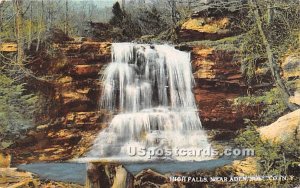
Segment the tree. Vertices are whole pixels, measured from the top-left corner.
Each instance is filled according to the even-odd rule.
[[[0,143],[3,141],[10,142],[19,134],[23,131],[33,126],[34,116],[33,116],[36,109],[35,103],[37,102],[37,97],[31,94],[24,94],[25,88],[23,83],[18,83],[11,78],[7,76],[1,72],[0,77]],[[0,146],[1,149],[1,143]]]
[[[5,1],[4,0],[0,2],[0,32],[2,32],[3,16],[3,13],[2,8]]]
[[[180,19],[180,14],[177,8],[176,0],[169,0],[167,1],[171,11],[171,17],[174,25],[178,24],[177,23]]]
[[[280,72],[279,63],[275,60],[271,45],[267,37],[263,27],[263,23],[260,15],[259,12],[258,4],[256,0],[249,0],[249,5],[254,17],[256,25],[262,40],[262,42],[265,48],[265,51],[267,55],[269,69],[271,70],[272,76],[277,86],[278,87],[279,87],[283,94],[284,99],[286,103],[290,110],[294,110],[297,109],[297,106],[289,102],[289,97],[292,95],[281,77]]]
[[[30,49],[32,41],[33,27],[33,1],[30,1],[29,9],[30,9],[29,21],[28,26],[28,37],[27,48]]]
[[[14,0],[14,7],[16,15],[16,24],[15,22],[17,45],[18,45],[17,50],[17,64],[21,66],[23,64],[24,56],[25,58],[24,49],[24,43],[23,26],[23,17],[22,4],[22,0]]]
[[[120,26],[122,23],[124,19],[124,13],[121,8],[119,2],[116,2],[113,6],[112,10],[113,16],[110,20],[109,23],[116,26]]]

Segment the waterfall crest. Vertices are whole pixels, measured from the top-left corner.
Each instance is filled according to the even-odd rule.
[[[210,146],[207,140],[207,136],[202,128],[198,114],[192,89],[194,81],[191,69],[190,58],[190,53],[180,51],[169,45],[154,45],[127,43],[114,43],[112,46],[112,61],[104,71],[102,96],[100,101],[101,107],[118,113],[112,120],[109,127],[100,132],[95,140],[91,150],[86,157],[97,158],[114,158],[122,160],[146,160],[150,158],[147,154],[144,156],[128,156],[128,148],[133,147],[158,149],[191,148],[206,148]],[[158,156],[152,156],[151,159],[191,160],[191,158],[173,155],[169,156],[163,154]],[[192,160],[204,160],[204,158],[198,156]]]

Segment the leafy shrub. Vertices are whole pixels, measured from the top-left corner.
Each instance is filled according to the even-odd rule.
[[[14,139],[18,134],[32,126],[33,122],[33,117],[35,109],[35,104],[37,100],[37,97],[31,94],[25,94],[25,90],[24,83],[18,83],[9,77],[3,74],[0,74],[0,139],[0,143],[6,141],[6,143]],[[6,146],[0,145],[0,148]]]
[[[284,176],[288,175],[290,176],[294,176],[294,179],[289,178],[287,181],[276,181],[272,183],[278,186],[282,184],[296,185],[297,179],[299,177],[300,167],[299,169],[300,160],[298,157],[300,153],[300,144],[299,140],[292,140],[285,143],[273,143],[266,141],[261,140],[259,133],[256,126],[252,124],[252,125],[247,127],[246,129],[241,132],[235,140],[235,142],[239,147],[250,148],[254,149],[255,155],[259,160],[259,164],[258,169],[261,175]]]
[[[283,99],[281,91],[277,88],[274,88],[269,91],[259,94],[251,96],[239,97],[235,99],[234,104],[236,107],[243,106],[250,107],[259,106],[261,107],[260,112],[258,119],[258,123],[263,125],[271,123],[277,118],[281,115],[287,110],[287,106]]]

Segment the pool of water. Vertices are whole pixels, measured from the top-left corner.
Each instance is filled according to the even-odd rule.
[[[63,162],[60,163],[42,163],[22,164],[18,166],[18,169],[28,171],[33,173],[37,175],[40,179],[45,180],[49,180],[65,182],[81,184],[84,185],[86,180],[86,169],[87,163]],[[163,174],[167,173],[184,172],[192,172],[197,170],[201,170],[205,171],[214,169],[231,163],[235,158],[228,158],[223,157],[223,158],[205,161],[191,162],[180,162],[176,161],[162,162],[154,162],[132,163],[134,162],[122,163],[128,171],[134,175],[141,171],[145,169],[151,169],[155,171]]]

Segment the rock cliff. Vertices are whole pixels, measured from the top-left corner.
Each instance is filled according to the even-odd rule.
[[[101,81],[99,78],[99,74],[104,66],[110,62],[110,43],[102,42],[78,41],[71,41],[73,42],[57,43],[52,46],[54,55],[50,58],[46,56],[39,57],[37,61],[31,65],[31,69],[41,76],[45,76],[51,78],[38,85],[36,83],[32,84],[44,91],[44,95],[46,95],[49,107],[49,114],[42,114],[49,120],[44,124],[37,126],[35,130],[31,130],[25,139],[18,140],[12,147],[13,162],[47,161],[64,160],[83,154],[88,149],[99,130],[107,126],[103,122],[110,118],[110,113],[98,109],[98,102],[101,91]]]
[[[179,34],[179,40],[182,41],[178,46],[179,49],[191,51],[193,72],[196,81],[195,94],[199,107],[201,119],[204,126],[208,128],[218,128],[235,129],[240,128],[243,124],[243,119],[257,116],[258,111],[255,109],[236,109],[232,106],[234,98],[241,96],[248,92],[241,71],[241,63],[239,57],[239,41],[241,37],[240,31],[234,28],[233,18],[235,13],[230,13],[218,15],[208,15],[200,12],[194,15],[184,23],[182,25]]]

